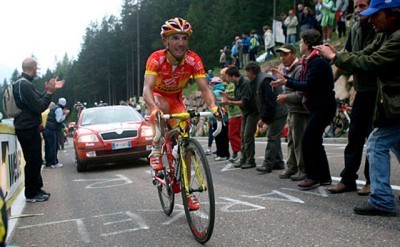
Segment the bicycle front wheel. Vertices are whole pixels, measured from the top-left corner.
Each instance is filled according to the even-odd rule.
[[[157,176],[162,182],[158,181],[156,185],[159,197],[160,202],[163,210],[166,215],[170,215],[173,211],[174,205],[174,194],[171,181],[171,177],[170,170],[168,164],[167,158],[165,153],[162,160],[164,165],[164,169],[160,171],[157,172]]]
[[[181,151],[186,163],[186,171],[181,170],[181,186],[182,198],[186,216],[190,229],[197,241],[204,244],[210,239],[213,231],[215,218],[215,204],[214,191],[211,173],[208,161],[199,142],[192,138],[188,138],[186,145]],[[198,201],[199,207],[196,211],[190,208],[187,200]]]

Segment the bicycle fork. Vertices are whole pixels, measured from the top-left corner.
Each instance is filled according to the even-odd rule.
[[[196,155],[190,156],[194,158],[189,160],[191,164],[187,164],[185,159],[183,157],[183,152],[179,152],[180,154],[181,165],[184,183],[184,187],[186,192],[186,196],[188,196],[194,192],[202,192],[207,190],[206,186],[205,186],[197,159]],[[190,186],[190,182],[191,174],[188,172],[191,172],[191,169],[188,169],[188,166],[192,166],[194,165],[195,167],[195,175],[197,178],[200,184],[199,188],[191,188]],[[184,153],[187,154],[187,152]]]

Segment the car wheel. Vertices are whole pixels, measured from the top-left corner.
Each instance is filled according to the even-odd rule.
[[[83,172],[87,171],[87,165],[86,163],[81,161],[76,157],[75,160],[76,162],[77,172]]]

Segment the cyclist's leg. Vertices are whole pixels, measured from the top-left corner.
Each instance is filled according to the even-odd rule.
[[[154,170],[159,170],[163,169],[163,167],[161,159],[161,147],[160,140],[155,141],[153,137],[152,150],[152,151],[149,156],[150,160],[150,164]],[[169,113],[170,104],[166,98],[160,94],[154,92],[154,96],[155,102],[158,108],[164,113]],[[164,132],[163,131],[165,127],[165,121],[160,121],[160,131]],[[159,124],[157,123],[150,123],[154,134],[155,136],[156,130],[156,124]]]

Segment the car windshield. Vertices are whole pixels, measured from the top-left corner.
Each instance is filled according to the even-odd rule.
[[[83,126],[97,124],[107,124],[114,123],[131,122],[142,121],[141,116],[134,110],[128,107],[99,107],[97,110],[90,111],[85,112],[82,116],[82,120],[81,125]]]

